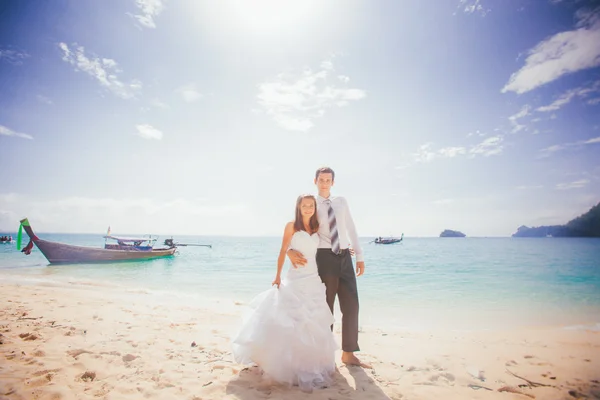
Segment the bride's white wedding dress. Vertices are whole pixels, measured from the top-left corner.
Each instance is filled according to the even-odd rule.
[[[316,259],[316,253],[319,241],[318,233],[310,235],[305,231],[298,231],[293,234],[290,247],[302,252],[307,261],[304,266],[296,268],[290,266],[279,288],[274,287],[256,296],[250,303],[251,311],[245,318],[239,331],[233,339],[233,354],[236,362],[243,364],[256,364],[262,369],[264,376],[277,382],[298,385],[304,390],[325,386],[329,383],[331,374],[335,369],[335,352],[338,347],[330,328],[334,321],[333,316],[326,302],[325,287],[318,274]]]

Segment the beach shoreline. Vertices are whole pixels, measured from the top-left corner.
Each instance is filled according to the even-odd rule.
[[[362,331],[360,337],[362,359],[374,366],[371,370],[345,366],[339,363],[333,386],[307,394],[298,389],[265,385],[255,368],[247,368],[234,362],[230,350],[230,338],[239,323],[244,307],[240,304],[202,304],[164,303],[142,292],[107,291],[77,286],[24,285],[1,283],[0,288],[0,399],[83,399],[88,398],[121,399],[153,398],[212,399],[324,399],[423,399],[441,397],[448,399],[480,398],[490,399],[525,398],[530,394],[537,398],[560,399],[583,395],[600,397],[600,332],[583,328],[573,329],[544,327],[528,329],[467,332],[390,330],[370,328]],[[335,332],[339,344],[339,330]]]
[[[362,293],[359,330],[383,330],[390,332],[415,331],[419,332],[442,331],[466,332],[529,329],[575,329],[600,330],[600,307],[595,305],[570,307],[560,309],[540,301],[534,304],[514,299],[510,305],[505,298],[502,305],[495,308],[488,308],[474,300],[461,304],[450,302],[439,304],[423,304],[417,299],[410,299],[410,295],[401,303],[395,303],[382,294],[374,298],[373,293]],[[114,279],[96,279],[39,273],[25,274],[17,269],[0,271],[0,276],[5,284],[29,287],[52,287],[86,291],[90,293],[99,290],[125,302],[129,296],[144,295],[147,302],[167,303],[176,308],[190,304],[201,304],[211,312],[221,313],[225,310],[230,313],[237,313],[259,293],[269,288],[268,283],[249,293],[234,292],[228,288],[212,289],[208,293],[200,288],[193,292],[189,290],[179,291],[150,287],[143,282],[120,282]],[[336,305],[335,314],[336,321],[335,325],[339,328],[341,317],[339,305]]]

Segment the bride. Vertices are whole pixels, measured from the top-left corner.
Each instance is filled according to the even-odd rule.
[[[318,274],[316,259],[316,253],[319,242],[315,196],[309,195],[300,195],[296,201],[295,221],[286,224],[277,265],[277,272],[271,288],[255,297],[250,304],[252,310],[245,318],[239,331],[233,340],[233,354],[236,362],[243,364],[256,364],[262,370],[264,377],[273,381],[290,385],[298,385],[302,390],[309,391],[315,388],[327,386],[331,381],[331,375],[335,370],[335,352],[338,348],[331,330],[334,321],[333,316],[326,302],[325,287]],[[300,266],[291,265],[282,281],[281,277],[282,269],[288,248],[296,249],[306,256],[307,264]]]

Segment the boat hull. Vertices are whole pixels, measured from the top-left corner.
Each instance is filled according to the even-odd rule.
[[[122,250],[115,250],[72,245],[38,239],[34,243],[51,264],[88,263],[118,262],[122,261],[145,260],[171,256],[176,252],[176,247],[158,249],[154,249],[150,251],[140,251],[132,249]]]

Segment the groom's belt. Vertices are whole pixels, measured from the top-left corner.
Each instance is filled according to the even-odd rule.
[[[338,253],[333,253],[332,249],[330,248],[318,248],[317,251],[320,252],[326,252],[331,253],[335,255],[341,256],[344,255],[349,252],[349,249],[340,249]]]

